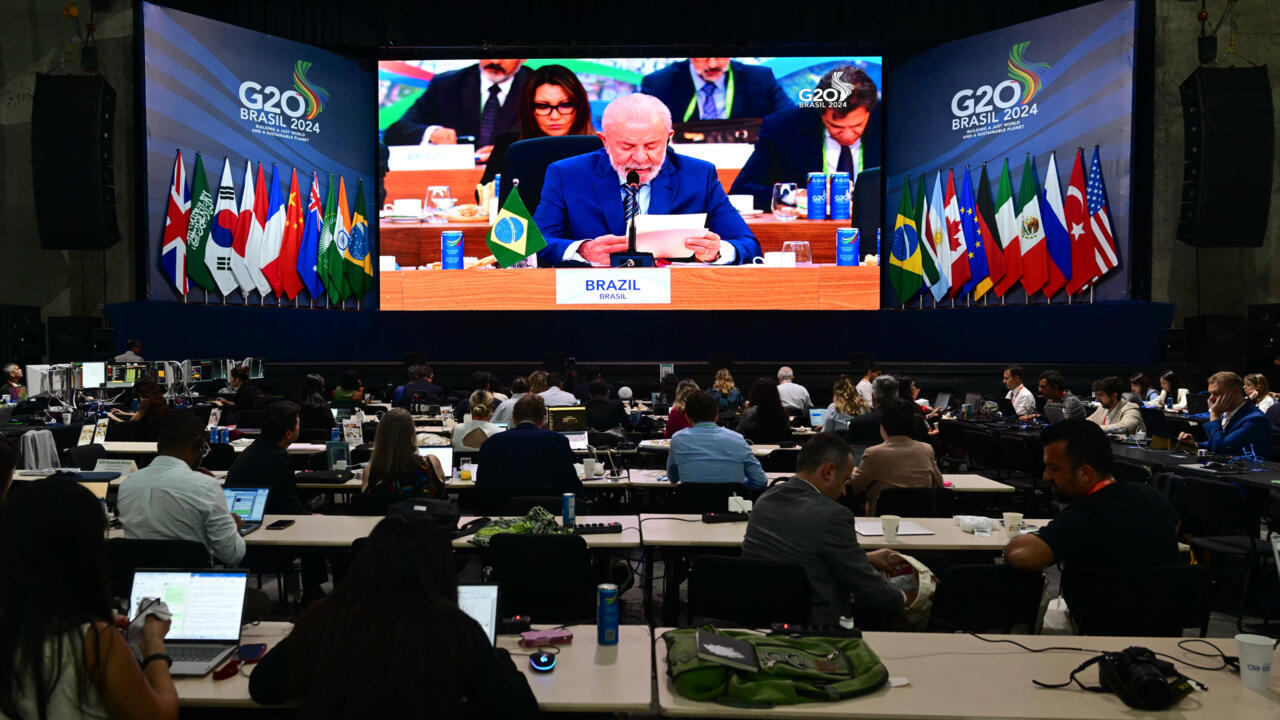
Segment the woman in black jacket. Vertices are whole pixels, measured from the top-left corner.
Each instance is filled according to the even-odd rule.
[[[537,702],[525,678],[504,649],[492,647],[480,625],[457,607],[457,575],[449,542],[429,520],[391,516],[379,522],[354,558],[349,573],[330,595],[306,610],[290,634],[264,657],[250,678],[250,694],[258,703],[277,704],[292,700],[299,703],[300,717],[315,718],[501,717],[520,718],[537,715]]]

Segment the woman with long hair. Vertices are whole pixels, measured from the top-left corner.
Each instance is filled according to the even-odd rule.
[[[0,508],[0,642],[0,717],[30,720],[69,718],[178,718],[178,698],[170,674],[163,640],[171,624],[149,615],[142,623],[142,667],[116,625],[109,585],[105,537],[106,523],[100,501],[87,489],[69,477],[56,476],[23,484]]]
[[[323,441],[327,441],[331,430],[337,425],[330,407],[323,377],[315,373],[311,373],[303,377],[298,398],[300,430],[302,434],[316,436],[305,441],[311,442],[318,440],[323,436]]]
[[[845,432],[848,426],[848,422],[854,417],[865,414],[870,410],[866,403],[858,393],[854,384],[848,376],[842,374],[836,378],[833,388],[833,401],[825,411],[822,432]]]
[[[676,387],[673,400],[664,431],[664,437],[668,439],[676,432],[693,425],[685,412],[684,407],[689,395],[700,389],[696,382],[689,379],[679,381]]]
[[[169,410],[168,404],[164,392],[156,380],[150,377],[145,377],[136,381],[132,388],[132,394],[138,402],[136,411],[131,412],[113,408],[107,413],[111,418],[118,421],[143,422],[152,419],[163,417]]]
[[[743,402],[742,393],[736,385],[730,371],[726,368],[722,368],[717,371],[710,393],[717,401],[718,408],[720,412],[741,410]]]
[[[782,405],[775,378],[760,377],[753,384],[746,407],[736,430],[753,443],[768,444],[790,441],[792,436],[789,417]]]
[[[1275,404],[1275,399],[1271,394],[1268,381],[1264,374],[1257,373],[1247,374],[1243,379],[1245,397],[1253,402],[1259,410],[1265,413]]]
[[[250,677],[250,695],[264,705],[298,701],[300,717],[319,719],[337,718],[484,717],[522,718],[537,715],[537,704],[526,680],[504,649],[492,647],[479,624],[457,607],[457,578],[451,546],[441,531],[425,519],[392,515],[379,522],[355,554],[349,571],[329,596],[315,603],[302,615],[292,632],[266,655]]]
[[[379,421],[369,462],[362,472],[362,491],[367,497],[365,502],[376,503],[380,500],[387,503],[418,496],[443,497],[446,473],[435,456],[424,458],[417,453],[415,422],[409,411],[403,408],[393,408]]]
[[[595,134],[587,92],[575,74],[563,65],[551,64],[535,69],[520,97],[517,109],[521,129],[519,133],[503,133],[494,138],[494,144],[485,166],[485,172],[481,179],[481,185],[492,181],[495,175],[503,172],[507,148],[515,141],[539,137]]]
[[[1158,398],[1159,394],[1152,386],[1150,379],[1145,373],[1140,371],[1131,375],[1129,379],[1131,391],[1144,403],[1154,401]]]
[[[1172,410],[1185,410],[1187,405],[1187,397],[1189,390],[1178,374],[1170,370],[1162,374],[1159,380],[1161,391],[1152,404],[1156,407],[1169,407],[1168,400],[1173,398]]]

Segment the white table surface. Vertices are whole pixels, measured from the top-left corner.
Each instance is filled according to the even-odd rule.
[[[640,516],[641,530],[645,546],[732,547],[741,546],[748,522],[706,524],[700,521],[700,515],[667,513],[663,514],[644,514]],[[958,527],[952,518],[903,518],[934,531],[934,535],[899,536],[897,543],[887,544],[882,536],[858,536],[859,545],[868,549],[888,547],[900,550],[984,550],[999,551],[1007,544],[1008,539],[1003,530],[995,530],[988,536],[980,536],[965,532]],[[1025,524],[1037,528],[1047,524],[1046,520],[1026,519]],[[857,521],[878,521],[878,518],[857,518]]]

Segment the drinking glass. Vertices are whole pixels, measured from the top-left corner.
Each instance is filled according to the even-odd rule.
[[[448,223],[448,211],[458,201],[452,196],[450,186],[429,186],[423,203],[429,210],[428,222],[435,223]]]
[[[771,210],[776,220],[781,221],[791,221],[796,219],[800,213],[797,207],[797,183],[775,183],[772,192]]]
[[[788,241],[783,243],[782,248],[782,253],[794,253],[796,267],[812,267],[812,253],[810,243],[806,241]]]

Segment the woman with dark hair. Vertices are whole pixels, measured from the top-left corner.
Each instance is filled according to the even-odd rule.
[[[106,524],[100,501],[88,490],[69,477],[57,476],[29,483],[0,507],[0,605],[0,718],[178,718],[178,697],[171,678],[163,640],[171,624],[149,615],[143,622],[142,667],[116,627],[108,578],[105,536]]]
[[[1151,403],[1153,407],[1169,407],[1174,410],[1185,410],[1187,405],[1187,397],[1189,390],[1178,374],[1171,370],[1161,374],[1159,381],[1162,390]],[[1173,399],[1172,407],[1168,405],[1169,399]]]
[[[521,129],[520,133],[504,133],[496,137],[481,180],[481,185],[491,182],[495,175],[503,172],[507,147],[518,140],[548,136],[595,135],[586,91],[574,73],[563,65],[551,64],[535,69],[521,95],[517,109]]]
[[[136,381],[131,392],[138,401],[137,411],[130,412],[113,407],[108,413],[110,418],[117,421],[125,421],[142,422],[150,419],[163,417],[169,410],[167,401],[164,393],[155,379],[149,377],[145,377]]]
[[[415,422],[409,411],[402,408],[395,408],[385,414],[378,424],[369,463],[362,471],[362,505],[371,510],[404,499],[423,496],[440,498],[444,496],[445,470],[435,456],[424,458],[417,453]]]
[[[523,674],[517,669],[506,650],[492,647],[480,625],[456,606],[457,581],[452,549],[443,534],[428,520],[391,515],[378,523],[353,559],[351,569],[330,595],[307,609],[291,633],[266,655],[250,677],[250,694],[258,703],[271,704],[298,701],[300,718],[521,717],[537,715],[537,703]]]
[[[1129,379],[1131,392],[1135,395],[1144,403],[1155,401],[1158,397],[1160,393],[1153,388],[1149,377],[1144,372],[1136,372]]]
[[[751,389],[746,407],[736,430],[752,443],[769,444],[790,441],[792,437],[789,418],[781,403],[776,380],[768,377],[761,377],[756,380]]]
[[[220,406],[233,408],[237,411],[252,410],[258,406],[259,398],[256,389],[250,382],[250,371],[248,367],[241,365],[236,365],[231,368],[229,376],[229,383],[235,392],[233,401],[220,397],[215,398],[214,403]]]
[[[327,397],[324,379],[320,374],[312,373],[303,377],[298,399],[299,411],[299,423],[301,436],[307,436],[306,442],[313,442],[312,435],[316,438],[322,435],[328,441],[331,431],[336,425]]]

